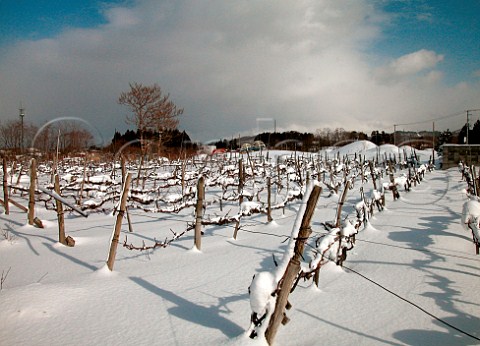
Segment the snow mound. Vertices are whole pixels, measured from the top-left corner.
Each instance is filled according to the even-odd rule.
[[[343,156],[347,156],[345,155],[351,156],[357,154],[363,154],[371,150],[375,150],[377,149],[377,145],[370,141],[366,140],[359,140],[361,141],[356,141],[345,145],[341,147],[335,148],[331,151],[331,154]]]

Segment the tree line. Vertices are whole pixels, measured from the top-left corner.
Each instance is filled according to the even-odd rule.
[[[108,151],[117,152],[120,148],[128,146],[128,151],[138,151],[142,150],[142,142],[144,150],[148,149],[151,151],[160,152],[163,154],[175,152],[179,152],[179,150],[185,150],[189,151],[198,149],[198,145],[192,142],[186,131],[181,131],[176,128],[174,129],[165,129],[164,131],[160,132],[148,130],[144,131],[136,130],[126,130],[123,134],[116,130],[109,146],[105,148]]]
[[[471,129],[470,128],[469,124],[465,124],[460,131],[458,135],[458,144],[471,144],[480,144],[480,120],[477,120]]]
[[[178,130],[179,117],[185,111],[170,99],[170,94],[164,92],[158,84],[146,85],[139,83],[129,83],[130,89],[120,94],[117,103],[127,108],[128,113],[125,117],[125,123],[135,126],[136,130],[127,130],[123,135],[116,130],[110,144],[103,149],[116,151],[126,143],[133,148],[139,148],[142,152],[146,149],[151,149],[153,143],[158,153],[172,148],[191,149],[197,149],[186,132]],[[476,121],[472,128],[467,124],[456,134],[448,130],[441,132],[412,132],[398,131],[391,133],[375,130],[371,132],[370,136],[363,132],[353,131],[348,131],[342,128],[331,129],[327,128],[318,129],[313,133],[303,133],[295,131],[277,132],[265,132],[255,136],[252,141],[262,141],[268,148],[291,149],[297,149],[305,151],[316,151],[325,147],[343,145],[349,142],[360,140],[368,140],[377,145],[388,144],[408,144],[417,148],[430,147],[433,143],[437,150],[443,143],[480,144],[480,121]],[[25,148],[33,146],[37,149],[46,152],[50,152],[56,148],[63,152],[72,152],[90,148],[94,137],[89,130],[81,127],[77,122],[67,120],[39,128],[35,125],[19,121],[0,122],[0,148],[15,151],[21,151]],[[234,150],[239,150],[246,139],[236,138],[230,140],[224,139],[215,143],[216,147]]]
[[[61,153],[83,150],[92,147],[94,137],[90,131],[84,128],[77,122],[73,120],[65,120],[40,127],[29,122],[24,123],[19,120],[8,120],[10,121],[0,122],[0,148],[15,153],[20,153],[26,150],[38,150],[47,153],[55,152],[57,148]]]
[[[375,130],[371,132],[370,136],[363,132],[353,131],[348,131],[342,128],[337,128],[333,130],[329,128],[318,129],[313,133],[292,131],[280,132],[265,132],[257,135],[250,141],[262,141],[269,148],[310,151],[314,152],[326,147],[337,146],[341,146],[359,140],[368,140],[377,145],[390,144],[402,145],[407,144],[418,149],[431,148],[433,143],[437,151],[442,144],[449,143],[454,143],[465,144],[466,124],[463,130],[456,134],[452,133],[450,130],[433,132],[429,131],[415,132],[417,131],[399,131],[390,133]],[[245,138],[233,138],[229,140],[224,139],[214,143],[217,148],[222,148],[234,150],[238,150],[245,141]],[[476,127],[469,131],[469,144],[480,143],[480,121]]]

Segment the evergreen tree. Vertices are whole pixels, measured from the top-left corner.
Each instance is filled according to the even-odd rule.
[[[472,129],[469,133],[469,143],[472,144],[480,144],[480,120],[477,120],[474,125]]]
[[[465,124],[460,131],[458,137],[458,141],[457,139],[458,144],[466,144],[467,142],[467,130],[469,126],[466,124]],[[468,136],[470,135],[469,133]]]

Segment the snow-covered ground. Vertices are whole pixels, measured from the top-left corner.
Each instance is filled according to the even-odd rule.
[[[35,214],[45,223],[45,229],[28,226],[26,214],[12,206],[9,215],[0,214],[0,273],[4,273],[0,295],[0,345],[194,345],[259,344],[262,340],[251,340],[246,333],[250,325],[251,308],[248,289],[255,273],[275,270],[274,256],[278,261],[283,257],[301,203],[297,202],[272,212],[274,222],[268,223],[265,215],[257,214],[243,221],[236,240],[232,238],[233,226],[205,226],[201,252],[193,249],[193,230],[165,248],[146,251],[131,251],[121,246],[124,239],[139,246],[172,237],[172,232],[181,232],[194,220],[192,207],[175,214],[159,214],[130,210],[134,232],[129,232],[126,220],[123,225],[114,271],[110,271],[104,266],[116,217],[102,213],[93,213],[87,218],[67,213],[65,232],[77,241],[73,249],[59,244],[55,211],[44,210],[39,203]],[[275,340],[276,345],[470,345],[480,344],[480,256],[476,255],[471,236],[461,224],[462,206],[467,200],[465,183],[457,169],[428,172],[422,182],[407,193],[400,189],[401,198],[393,202],[391,191],[386,193],[386,210],[375,213],[366,226],[361,227],[353,250],[349,251],[343,268],[330,263],[321,268],[319,289],[310,281],[301,281],[289,299],[293,307],[287,312],[290,322],[280,328]],[[317,205],[312,222],[313,237],[328,233],[322,223],[334,220],[338,196],[324,189]],[[345,216],[354,217],[354,206],[359,202],[358,183],[348,196],[344,209]],[[311,248],[307,247],[305,260],[312,258]]]

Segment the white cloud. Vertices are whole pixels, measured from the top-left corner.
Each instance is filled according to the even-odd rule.
[[[327,126],[366,131],[389,126],[400,119],[438,112],[442,115],[453,107],[465,109],[464,101],[472,95],[471,87],[461,93],[441,85],[441,73],[434,68],[445,57],[432,51],[422,50],[400,57],[379,69],[374,66],[378,58],[366,51],[379,36],[386,17],[367,1],[339,0],[307,0],[292,2],[226,2],[222,0],[198,1],[160,1],[147,0],[136,3],[135,7],[115,7],[104,10],[108,23],[93,29],[72,29],[48,40],[21,42],[0,56],[0,111],[4,114],[15,114],[20,100],[26,105],[28,117],[41,121],[56,116],[79,116],[95,122],[111,138],[114,128],[123,129],[125,112],[116,102],[119,93],[127,89],[129,82],[159,83],[185,111],[180,126],[197,139],[227,137],[256,128],[256,118],[270,117],[276,119],[278,128],[293,128],[311,131]],[[410,78],[417,75],[425,80],[420,87]],[[424,102],[438,97],[436,104]]]
[[[114,7],[107,10],[106,9],[104,13],[109,26],[115,28],[121,28],[134,26],[141,23],[141,19],[137,16],[133,10],[125,8]]]
[[[399,75],[404,75],[417,73],[425,69],[433,68],[436,64],[444,59],[444,55],[439,55],[432,51],[423,49],[416,52],[409,54],[403,56],[399,58],[392,62],[391,66],[394,72]]]
[[[382,79],[390,80],[396,77],[400,77],[418,74],[420,72],[433,68],[444,59],[444,56],[433,51],[422,49],[421,50],[404,55],[390,62],[388,65],[378,68],[376,72],[378,76]]]

